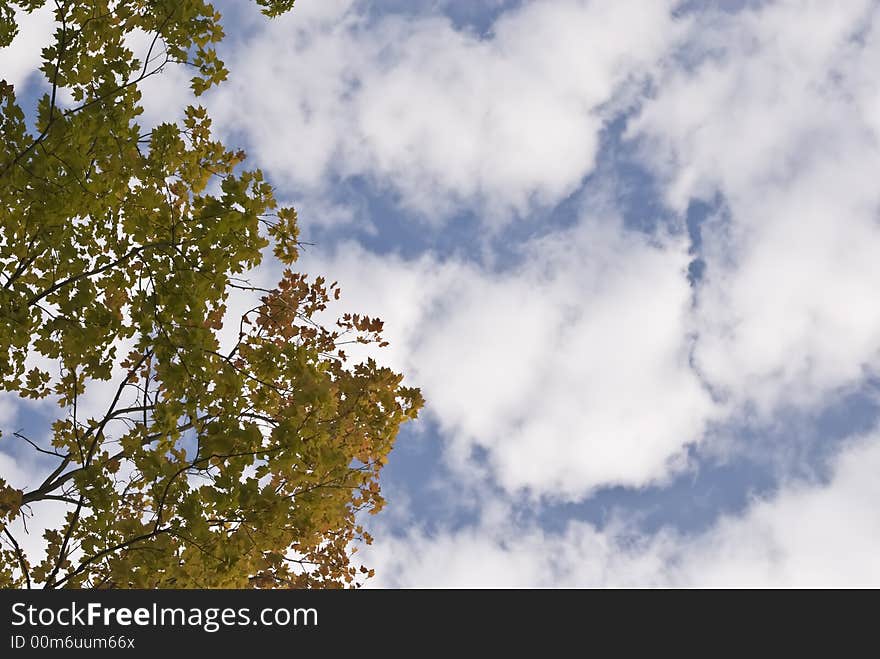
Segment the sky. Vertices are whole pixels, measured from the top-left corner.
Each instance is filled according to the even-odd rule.
[[[221,49],[231,79],[202,98],[225,142],[242,146],[298,212],[305,249],[299,269],[340,281],[345,308],[383,317],[390,345],[378,357],[422,389],[428,403],[419,420],[403,429],[382,476],[387,508],[367,521],[376,540],[357,555],[377,570],[370,585],[381,587],[729,587],[880,586],[880,208],[880,1],[864,0],[297,0],[295,11],[269,23],[248,2],[219,1],[228,36]],[[37,15],[0,59],[0,71],[20,89],[41,84],[30,77],[48,18]],[[186,71],[169,69],[146,86],[144,124],[165,119],[187,87]],[[0,471],[25,479],[34,465],[0,445]],[[22,424],[24,403],[0,397],[0,423]],[[269,260],[253,277],[271,283],[278,267]]]

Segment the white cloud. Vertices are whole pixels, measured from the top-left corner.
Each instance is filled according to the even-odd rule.
[[[5,428],[15,420],[17,415],[16,404],[16,398],[6,392],[0,392],[0,428]]]
[[[418,529],[398,538],[378,532],[377,541],[361,559],[377,569],[376,587],[546,587],[550,586],[613,587],[625,586],[770,587],[877,587],[880,583],[880,520],[876,514],[880,483],[876,477],[880,464],[880,437],[876,434],[853,444],[838,458],[832,479],[826,484],[791,483],[775,496],[755,502],[739,516],[724,517],[704,533],[693,536],[680,535],[668,529],[653,535],[641,535],[621,520],[602,529],[580,522],[571,522],[563,532],[553,534],[533,525],[512,523],[513,515],[489,514],[472,526],[430,534]]]
[[[308,191],[326,191],[334,176],[365,176],[399,196],[403,205],[437,221],[463,205],[480,207],[487,218],[507,219],[510,212],[526,213],[533,203],[550,206],[574,191],[592,169],[604,118],[601,108],[624,83],[643,78],[678,30],[669,15],[669,1],[569,0],[533,2],[502,14],[485,39],[440,17],[386,15],[370,23],[360,4],[348,0],[330,3],[305,0],[291,14],[256,28],[228,57],[234,68],[229,82],[211,97],[212,113],[227,131],[243,131],[253,143],[253,155],[278,180]]]
[[[33,566],[46,556],[46,543],[43,537],[44,530],[51,528],[60,528],[64,522],[65,514],[71,508],[68,504],[51,500],[38,502],[26,507],[23,515],[16,518],[9,524],[9,528]],[[4,420],[0,418],[0,425],[4,431],[0,444],[6,444],[0,447],[0,475],[9,486],[26,491],[39,485],[55,464],[51,463],[47,469],[48,463],[23,443],[15,457],[4,451],[10,450],[10,442],[19,440],[12,439]]]
[[[877,368],[880,345],[880,311],[874,297],[880,278],[880,225],[876,222],[880,197],[875,174],[880,164],[880,141],[876,65],[880,50],[875,2],[824,3],[804,0],[771,4],[732,15],[709,13],[696,23],[684,42],[686,54],[709,53],[695,67],[669,66],[654,98],[646,101],[640,117],[632,124],[629,135],[640,138],[644,156],[667,182],[669,202],[683,210],[691,196],[710,198],[719,190],[725,197],[727,216],[716,218],[703,229],[708,269],[698,299],[699,333],[694,360],[709,382],[738,402],[749,402],[765,413],[781,403],[819,405],[831,390],[855,384]]]
[[[704,422],[717,411],[689,364],[688,347],[690,292],[685,273],[688,256],[680,239],[626,232],[615,220],[586,220],[575,230],[530,243],[522,264],[511,272],[497,273],[455,261],[439,263],[427,258],[412,262],[376,257],[351,246],[328,260],[311,259],[304,264],[309,272],[331,272],[343,282],[345,307],[382,313],[392,344],[391,362],[424,390],[429,407],[451,444],[453,462],[467,463],[474,448],[484,448],[497,481],[511,492],[527,487],[535,494],[578,499],[600,485],[615,484],[638,486],[662,480],[681,465],[683,447],[701,439]]]
[[[0,77],[16,87],[16,93],[20,96],[29,78],[35,74],[42,76],[38,71],[42,62],[41,53],[42,48],[48,45],[55,24],[51,6],[47,5],[31,13],[24,12],[20,9],[15,9],[15,20],[19,27],[19,32],[9,46],[0,49]]]

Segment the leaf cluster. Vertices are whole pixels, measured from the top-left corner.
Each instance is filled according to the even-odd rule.
[[[29,130],[16,91],[4,80],[0,89],[0,311],[0,389],[33,399],[55,398],[60,411],[44,443],[14,432],[47,462],[45,479],[21,491],[0,480],[0,587],[305,587],[346,585],[371,572],[351,565],[352,548],[371,539],[357,521],[360,511],[377,512],[383,505],[378,476],[402,423],[415,417],[423,402],[419,391],[402,385],[402,376],[373,361],[351,364],[343,347],[352,342],[383,345],[380,320],[347,313],[331,328],[316,321],[339,296],[339,287],[292,271],[299,246],[295,211],[279,206],[260,169],[244,169],[245,154],[215,139],[205,108],[188,104],[182,121],[144,129],[139,124],[142,81],[171,64],[185,63],[194,69],[192,87],[196,96],[228,75],[214,48],[223,36],[219,14],[204,0],[59,0],[53,4],[57,29],[43,53],[42,70],[50,89],[36,104],[36,131]],[[49,503],[66,505],[64,523],[45,532],[46,558],[32,564],[12,530]],[[275,289],[261,290],[245,279],[268,245],[287,268]],[[16,33],[14,6],[30,12],[46,2],[0,3],[0,43],[9,43]],[[234,317],[229,310],[230,295],[238,289],[255,294],[255,306]],[[137,55],[126,45],[136,29],[152,35],[149,51]],[[268,17],[291,9],[291,0],[257,0]],[[82,411],[84,396],[93,401],[97,390],[107,398],[99,413]],[[220,350],[223,332],[234,336],[234,347]]]

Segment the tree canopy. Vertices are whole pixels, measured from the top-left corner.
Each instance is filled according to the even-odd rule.
[[[206,109],[180,98],[183,121],[143,127],[138,122],[143,83],[169,65],[192,69],[192,92],[196,97],[229,75],[215,48],[223,36],[220,14],[205,0],[57,0],[49,3],[57,28],[42,53],[43,94],[28,112],[11,84],[0,81],[0,392],[32,399],[57,399],[57,418],[42,432],[4,429],[1,440],[11,452],[32,451],[46,472],[31,486],[17,490],[0,477],[0,587],[316,587],[355,584],[368,568],[356,568],[350,554],[369,536],[359,524],[361,511],[377,512],[383,504],[378,477],[402,423],[415,417],[423,401],[418,390],[402,386],[402,376],[370,359],[355,363],[344,352],[350,342],[383,346],[381,320],[347,312],[335,324],[318,322],[339,297],[339,286],[292,271],[299,245],[295,210],[279,206],[261,170],[244,168],[245,153],[222,144],[213,134]],[[45,559],[34,561],[22,547],[21,532],[49,506],[65,506],[63,523],[44,532]],[[48,0],[0,1],[0,46],[12,43],[20,16],[45,6]],[[246,278],[269,246],[284,269],[276,288],[263,291]],[[256,294],[254,307],[234,316],[226,307],[236,289]],[[293,0],[256,0],[270,19],[292,8]],[[82,400],[107,391],[99,414],[84,414]],[[147,52],[133,52],[132,35],[149,34]],[[222,345],[221,332],[232,333],[231,347]]]

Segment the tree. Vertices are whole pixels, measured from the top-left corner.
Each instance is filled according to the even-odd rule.
[[[137,123],[142,82],[171,64],[191,66],[195,96],[226,79],[227,72],[214,47],[223,37],[219,14],[204,0],[54,0],[54,41],[43,50],[42,71],[48,84],[35,109],[36,129],[30,131],[15,89],[4,80],[0,86],[0,342],[0,390],[35,399],[55,397],[61,409],[45,441],[21,431],[1,438],[34,451],[47,467],[43,480],[19,490],[0,480],[0,587],[312,587],[350,585],[370,570],[354,568],[350,554],[369,537],[358,523],[360,511],[378,512],[383,502],[377,477],[402,423],[415,417],[422,403],[419,390],[402,386],[402,376],[369,360],[355,364],[342,350],[350,342],[383,345],[380,320],[346,313],[335,325],[323,326],[316,320],[339,295],[339,286],[292,272],[299,246],[295,210],[279,207],[260,170],[243,170],[244,153],[227,148],[212,136],[206,110],[190,104],[180,124],[165,123],[145,132]],[[30,561],[15,531],[49,504],[67,506],[63,524],[45,532],[46,560]],[[244,278],[270,244],[285,270],[275,290],[261,290]],[[17,33],[16,11],[35,11],[48,0],[0,1],[0,43],[7,46]],[[226,303],[236,288],[261,296],[253,308],[230,321]],[[84,415],[82,401],[100,391],[111,391],[98,414]],[[135,30],[151,35],[149,49],[138,58],[127,44]],[[256,0],[271,18],[292,8],[293,0]],[[220,330],[232,322],[234,346],[221,350]]]

